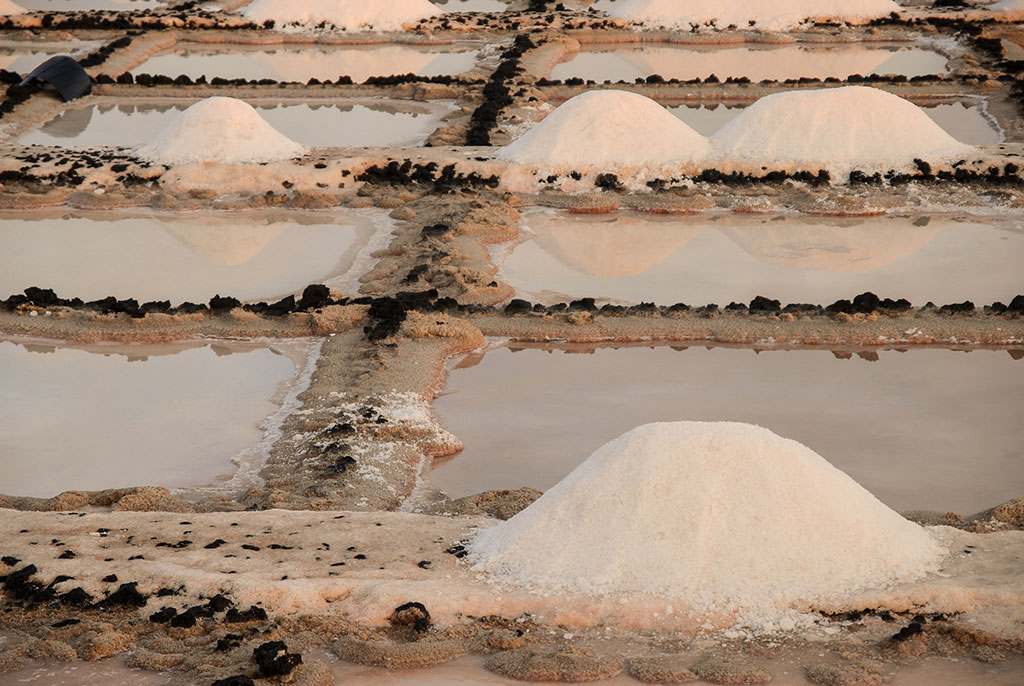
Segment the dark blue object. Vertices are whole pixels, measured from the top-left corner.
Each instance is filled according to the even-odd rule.
[[[91,79],[80,64],[70,56],[58,55],[48,59],[31,72],[19,85],[24,86],[34,79],[41,79],[51,84],[58,92],[64,101],[68,102],[88,93],[91,89]]]

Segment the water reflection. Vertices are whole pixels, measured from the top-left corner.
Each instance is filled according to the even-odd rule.
[[[723,420],[755,423],[809,446],[897,510],[921,508],[971,513],[1024,494],[1024,472],[1018,468],[1024,413],[1024,367],[1005,351],[896,350],[826,350],[770,351],[694,346],[681,352],[662,346],[568,348],[572,355],[546,345],[490,350],[476,366],[452,371],[444,394],[434,402],[436,413],[465,446],[464,452],[432,471],[432,482],[453,497],[490,489],[526,486],[548,489],[602,444],[637,425],[654,421]]]
[[[547,303],[584,297],[628,303],[651,301],[662,304],[747,302],[758,294],[788,302],[829,303],[867,291],[891,298],[906,298],[915,304],[960,302],[968,298],[980,304],[1009,300],[1022,289],[1016,266],[1024,256],[1024,232],[1017,221],[995,220],[989,223],[926,216],[847,218],[784,214],[764,215],[719,214],[667,217],[626,212],[595,216],[537,210],[523,215],[524,242],[495,255],[501,270],[499,276],[517,289],[520,297]]]

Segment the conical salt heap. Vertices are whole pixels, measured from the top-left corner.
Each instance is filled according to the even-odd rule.
[[[625,167],[655,168],[704,159],[710,154],[710,144],[706,139],[653,100],[634,93],[612,90],[597,90],[584,93],[568,100],[515,141],[497,151],[496,157],[521,164],[537,166],[547,170],[611,171]]]
[[[0,16],[13,16],[23,14],[27,12],[27,10],[19,5],[18,5],[11,0],[0,0]]]
[[[414,25],[423,19],[442,14],[441,10],[427,0],[389,0],[385,1],[363,0],[256,0],[242,10],[243,17],[259,25],[271,19],[279,27],[289,24],[316,26],[323,23],[351,31],[374,29],[380,31],[399,31]]]
[[[180,114],[149,144],[138,149],[138,155],[144,159],[167,165],[185,164],[199,162],[239,163],[269,162],[301,156],[306,149],[282,134],[267,123],[251,105],[240,100],[226,97],[211,97],[195,103]]]
[[[689,30],[692,25],[703,25],[713,22],[718,29],[725,29],[732,25],[742,29],[753,28],[775,31],[791,29],[810,19],[859,23],[886,16],[902,9],[892,0],[659,0],[626,0],[608,12],[612,16],[656,26]]]
[[[875,88],[858,86],[779,93],[761,98],[724,126],[712,138],[716,157],[725,162],[743,162],[777,169],[793,166],[808,170],[827,169],[835,182],[845,182],[850,171],[913,171],[915,158],[936,162],[954,160],[976,150],[972,147],[954,139],[914,104],[900,97]]]
[[[646,593],[672,598],[695,610],[777,610],[799,601],[840,598],[854,591],[916,579],[935,568],[944,551],[923,528],[906,520],[807,447],[757,426],[728,422],[675,422],[643,425],[602,446],[570,474],[514,518],[480,532],[470,547],[478,568],[502,580],[544,592],[594,594]]]

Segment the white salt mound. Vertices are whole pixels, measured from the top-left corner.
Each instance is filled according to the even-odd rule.
[[[712,138],[716,157],[725,162],[747,162],[779,168],[827,169],[835,181],[844,182],[853,168],[868,171],[911,170],[915,157],[934,162],[947,161],[973,152],[974,148],[954,139],[917,106],[899,97],[874,88],[852,86],[830,89],[793,91],[763,97],[721,128]]]
[[[0,16],[10,16],[19,15],[27,12],[26,9],[9,0],[0,0]]]
[[[712,22],[720,30],[732,25],[742,29],[755,28],[773,31],[781,31],[796,27],[808,20],[832,20],[853,23],[861,23],[899,11],[900,7],[892,0],[626,0],[608,12],[611,16],[659,27],[689,29],[693,25],[703,25]]]
[[[595,594],[644,593],[670,597],[698,610],[777,610],[797,602],[841,598],[851,592],[916,579],[935,569],[944,552],[927,531],[897,514],[809,448],[754,425],[727,422],[675,422],[643,425],[604,445],[533,504],[509,520],[480,532],[470,546],[476,569],[541,592]]]
[[[496,157],[521,164],[536,166],[551,170],[604,170],[623,167],[652,168],[705,159],[710,153],[710,144],[706,139],[653,100],[637,94],[614,90],[595,90],[576,96],[562,104],[521,137],[497,151]]]
[[[389,0],[385,1],[367,0],[256,0],[242,10],[243,17],[259,25],[268,20],[273,20],[278,27],[290,24],[313,26],[323,23],[342,29],[353,31],[372,29],[383,31],[400,31],[424,19],[441,14],[440,10],[428,0]]]
[[[251,105],[243,101],[226,97],[211,97],[194,104],[180,114],[149,144],[138,149],[137,153],[141,157],[161,164],[172,165],[200,162],[249,163],[275,161],[301,156],[306,148],[283,135],[268,124]]]

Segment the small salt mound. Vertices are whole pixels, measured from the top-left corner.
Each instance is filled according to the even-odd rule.
[[[9,0],[0,0],[0,16],[10,16],[19,15],[27,12],[26,9]]]
[[[693,25],[703,25],[713,21],[717,28],[724,29],[731,25],[744,29],[751,27],[774,31],[790,30],[809,19],[840,21],[859,23],[898,12],[901,8],[891,0],[687,0],[626,0],[608,13],[612,16],[659,27],[689,29]]]
[[[613,90],[595,90],[576,96],[562,104],[535,126],[513,142],[497,151],[495,157],[521,164],[537,166],[549,170],[603,170],[626,167],[650,168],[694,161],[705,158],[710,154],[710,144],[706,139],[653,100],[637,94]]]
[[[774,610],[798,602],[840,598],[851,592],[916,579],[935,569],[944,551],[925,530],[901,517],[810,449],[755,425],[727,422],[676,422],[643,425],[602,446],[557,485],[512,519],[480,532],[470,546],[478,570],[542,592],[595,594],[646,593],[673,598],[699,610]]]
[[[796,167],[810,170],[827,169],[835,181],[844,182],[853,168],[867,171],[912,170],[914,158],[937,162],[969,154],[975,149],[952,138],[917,106],[899,97],[874,88],[851,86],[831,89],[786,92],[763,97],[722,128],[711,138],[717,157],[724,162],[745,162],[777,168]]]
[[[262,119],[252,106],[240,100],[226,97],[211,97],[194,104],[180,114],[149,144],[138,149],[138,155],[145,159],[167,165],[187,164],[197,162],[248,163],[282,160],[302,155],[306,148],[281,134]]]
[[[272,20],[278,26],[293,24],[315,26],[324,23],[342,29],[353,31],[372,29],[383,31],[400,31],[424,19],[441,14],[440,10],[427,0],[390,0],[383,2],[367,0],[255,0],[242,11],[244,17],[257,24]]]

